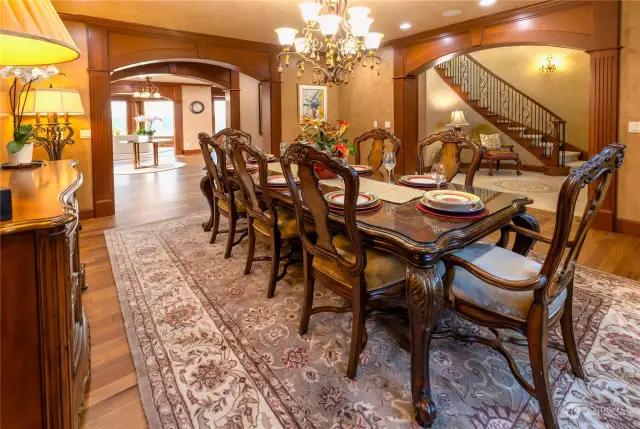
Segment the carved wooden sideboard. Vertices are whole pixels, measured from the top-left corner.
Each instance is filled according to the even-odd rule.
[[[75,199],[75,192],[82,184],[82,175],[74,168],[76,161],[63,160],[50,162],[40,169],[0,170],[0,186],[11,188],[13,216],[11,220],[0,222],[0,427],[10,429],[78,429],[85,384],[89,376],[90,359],[89,325],[82,305],[81,293],[84,286],[84,267],[79,260],[78,231],[78,205]]]

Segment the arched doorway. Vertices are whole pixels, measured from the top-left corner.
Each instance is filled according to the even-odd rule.
[[[426,32],[393,41],[394,53],[394,107],[395,133],[404,143],[398,164],[405,171],[412,171],[417,160],[413,143],[418,140],[418,75],[438,62],[461,54],[478,50],[503,46],[542,44],[578,49],[589,53],[591,60],[589,134],[589,154],[593,155],[601,151],[606,145],[617,140],[618,109],[618,72],[619,50],[618,42],[620,5],[618,1],[598,1],[570,2],[552,1],[465,22],[441,29]],[[608,196],[601,209],[593,226],[602,229],[613,230],[615,225],[616,189],[614,176]]]
[[[262,100],[264,124],[268,124],[262,138],[270,142],[270,147],[277,147],[281,138],[280,103],[280,85],[276,71],[277,63],[275,59],[277,52],[272,45],[190,33],[158,29],[136,24],[129,24],[97,19],[87,19],[87,23],[92,147],[93,197],[94,217],[111,216],[115,211],[113,176],[112,134],[110,105],[111,81],[123,78],[129,73],[141,74],[160,69],[171,73],[184,72],[183,68],[188,67],[196,74],[205,74],[214,82],[228,89],[231,107],[231,117],[230,126],[240,127],[240,115],[239,72],[244,73],[263,83]]]

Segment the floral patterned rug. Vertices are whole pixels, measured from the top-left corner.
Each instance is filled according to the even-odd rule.
[[[204,214],[104,232],[135,364],[145,413],[151,428],[310,428],[418,428],[412,417],[410,394],[408,321],[403,317],[377,316],[366,321],[369,339],[361,358],[356,380],[344,378],[349,347],[351,315],[325,313],[312,316],[308,335],[297,334],[303,285],[301,268],[295,265],[278,285],[274,299],[266,299],[268,263],[256,261],[252,274],[243,276],[246,242],[234,248],[232,258],[223,260],[225,234],[213,245],[208,244],[209,234],[202,231],[201,224],[208,216]],[[565,354],[549,349],[550,373],[561,428],[640,428],[640,283],[581,267],[576,272],[575,324],[577,336],[588,382],[572,377]],[[514,379],[503,357],[484,346],[444,339],[433,341],[431,360],[432,385],[438,410],[435,428],[543,428],[537,401],[529,396]],[[483,332],[479,328],[446,311],[441,318],[441,326],[456,326],[461,330]],[[341,304],[341,299],[318,284],[315,304]],[[512,347],[523,374],[531,373],[526,350]],[[551,341],[561,342],[559,327],[551,334]]]

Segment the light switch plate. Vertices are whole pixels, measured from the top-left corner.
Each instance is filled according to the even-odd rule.
[[[374,128],[377,128],[378,126],[378,122],[376,121],[375,120],[373,124]]]
[[[640,122],[629,122],[629,132],[632,133],[640,133]]]
[[[390,129],[391,127],[391,123],[390,121],[386,121],[385,123],[385,127],[386,129]]]
[[[83,129],[81,130],[80,131],[80,138],[83,139],[91,139],[91,130],[89,129]]]

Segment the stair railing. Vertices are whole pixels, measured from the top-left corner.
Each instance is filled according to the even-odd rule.
[[[566,121],[546,107],[513,86],[486,68],[468,55],[461,55],[435,66],[446,71],[445,76],[453,78],[453,84],[460,85],[462,91],[469,94],[469,100],[476,102],[478,108],[484,108],[488,109],[488,115],[497,116],[497,123],[505,123],[510,131],[520,131],[523,137],[532,138],[531,147],[542,149],[542,156],[551,158],[554,166],[563,167],[565,162],[565,143]]]

